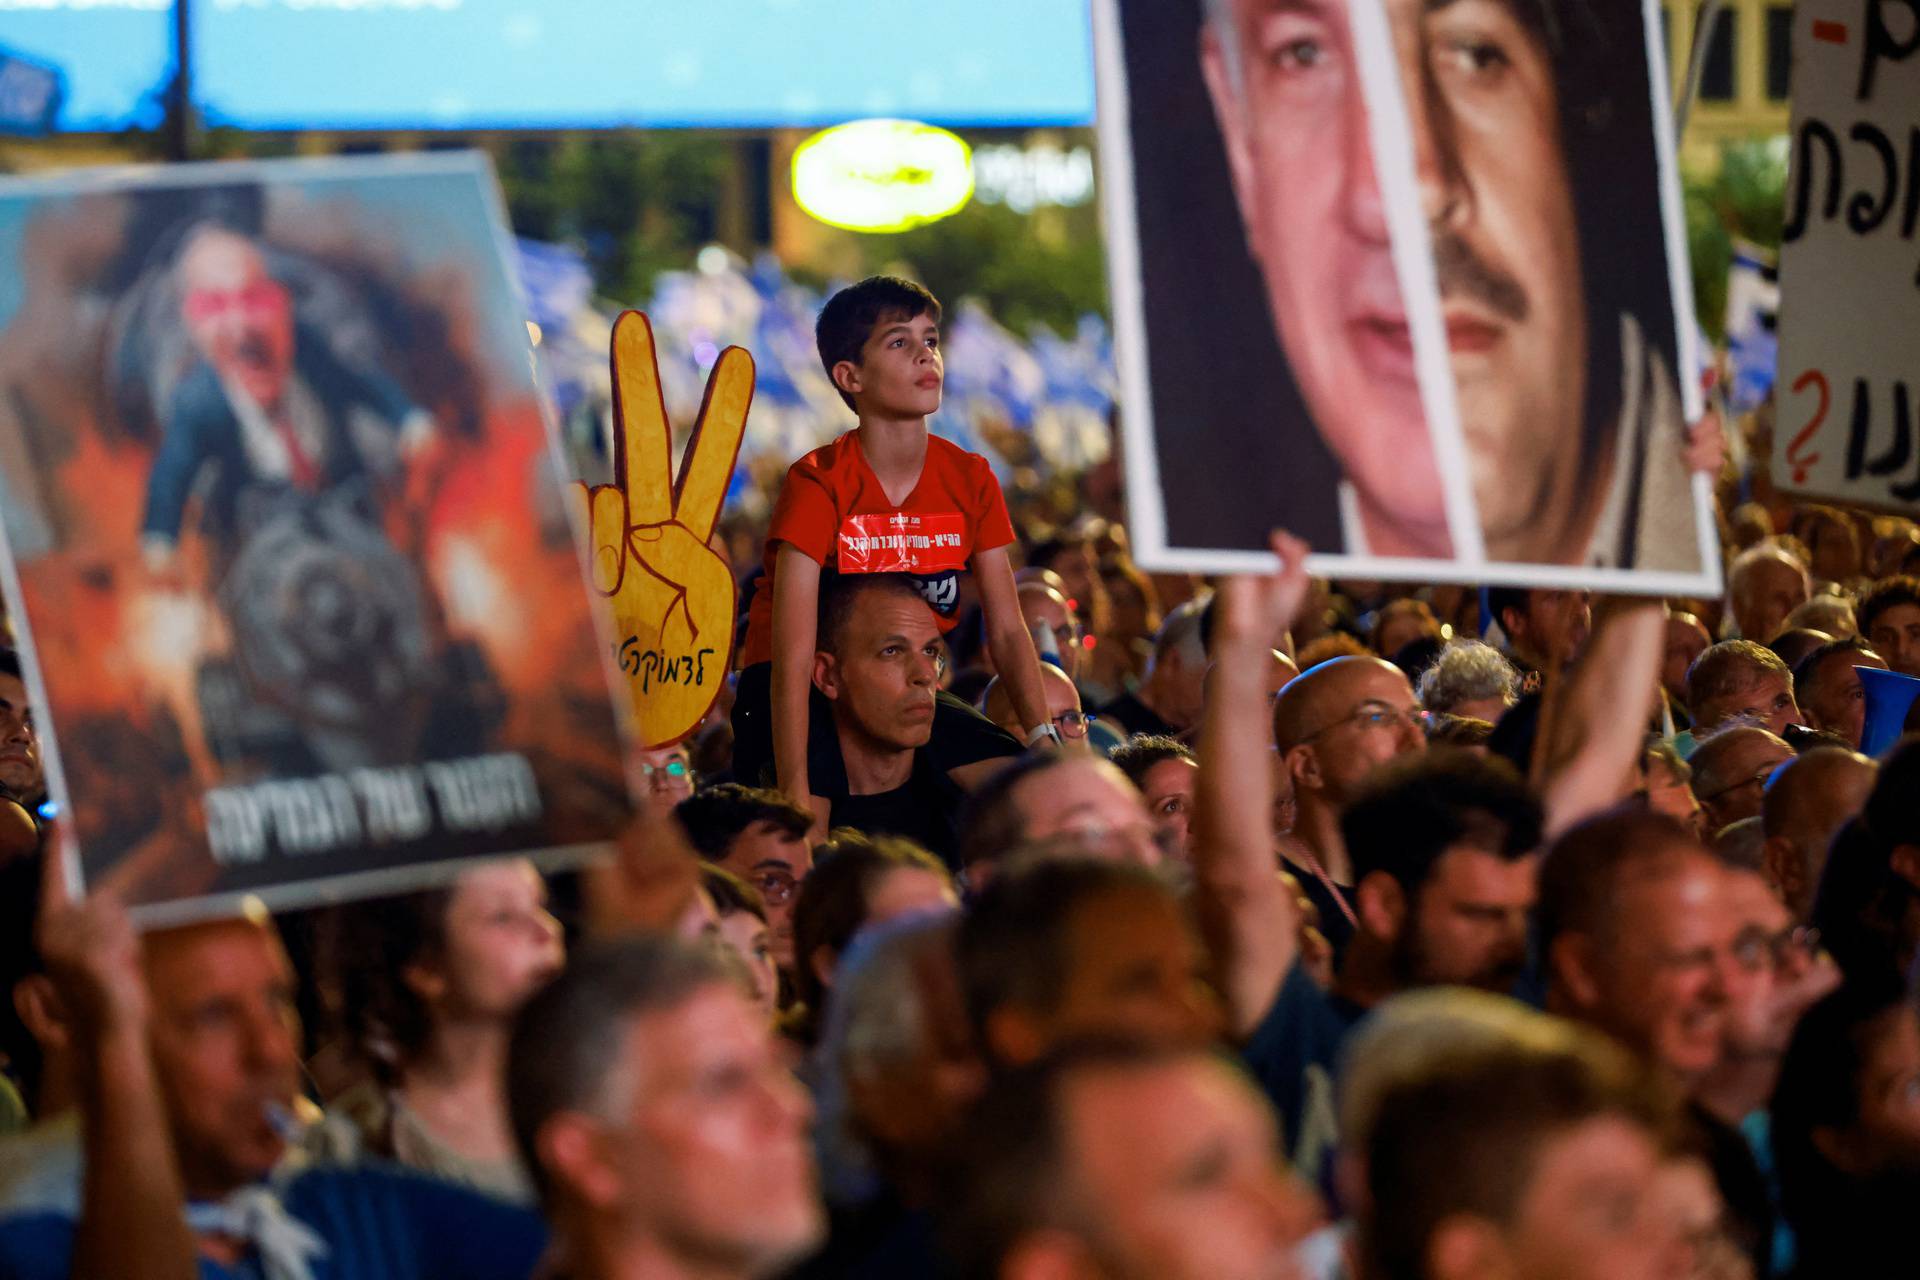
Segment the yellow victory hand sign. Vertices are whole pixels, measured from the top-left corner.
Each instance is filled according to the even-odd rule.
[[[707,545],[730,482],[750,406],[755,374],[751,355],[739,346],[726,349],[714,365],[677,480],[672,474],[671,443],[651,326],[644,314],[626,310],[615,322],[611,345],[615,417],[613,484],[573,487],[594,590],[609,600],[616,660],[625,679],[636,726],[644,747],[662,747],[682,740],[710,709],[727,675],[736,603],[735,586],[728,561]]]

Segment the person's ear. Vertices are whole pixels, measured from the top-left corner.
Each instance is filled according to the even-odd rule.
[[[1798,915],[1804,889],[1804,867],[1794,844],[1783,836],[1772,836],[1765,840],[1762,851],[1762,875],[1781,900]]]
[[[850,396],[859,394],[863,389],[863,371],[859,362],[848,360],[841,360],[832,367],[830,377],[835,386],[843,393]]]
[[[822,944],[815,948],[807,960],[814,976],[823,989],[830,988],[837,968],[837,956],[829,946]]]
[[[1549,980],[1563,989],[1578,1008],[1593,1008],[1601,1002],[1601,984],[1599,979],[1597,957],[1591,938],[1577,933],[1565,932],[1553,939],[1548,952]]]
[[[1391,941],[1397,939],[1408,925],[1407,918],[1410,906],[1405,890],[1392,876],[1381,870],[1365,875],[1356,887],[1354,907],[1359,924],[1368,932],[1381,939]]]
[[[1425,1274],[1433,1280],[1500,1280],[1513,1274],[1512,1264],[1498,1232],[1490,1221],[1474,1216],[1455,1214],[1439,1223],[1427,1241]]]
[[[56,986],[47,975],[36,973],[20,979],[13,988],[12,997],[15,1012],[43,1053],[64,1051],[71,1047],[71,1020]]]
[[[1043,1056],[1047,1047],[1046,1037],[1039,1023],[1025,1010],[1013,1005],[1005,1005],[988,1013],[983,1030],[989,1056],[1016,1065],[1032,1063]]]
[[[401,973],[402,984],[423,1003],[432,1004],[446,997],[449,985],[445,975],[437,967],[424,963],[414,963],[406,966]]]
[[[1287,767],[1295,785],[1296,797],[1301,789],[1320,790],[1324,784],[1318,754],[1311,745],[1301,744],[1290,749],[1285,756]]]
[[[539,1129],[535,1138],[535,1154],[554,1182],[563,1185],[575,1197],[598,1209],[607,1209],[618,1205],[623,1198],[619,1173],[602,1155],[598,1122],[577,1112],[559,1112],[549,1118]]]
[[[1498,621],[1500,626],[1510,645],[1518,643],[1524,638],[1525,626],[1524,622],[1525,616],[1523,610],[1511,605],[1500,610]]]
[[[1890,868],[1911,887],[1920,889],[1920,847],[1910,844],[1900,844],[1895,847],[1890,858]]]
[[[1083,1242],[1067,1232],[1054,1229],[1039,1229],[1015,1241],[1003,1260],[999,1272],[1000,1280],[1090,1280],[1104,1274],[1095,1264]]]
[[[1258,184],[1246,107],[1242,100],[1246,78],[1230,63],[1231,52],[1222,42],[1215,23],[1207,22],[1203,27],[1199,53],[1201,68],[1229,167],[1229,175],[1249,247],[1256,258],[1260,258],[1256,228],[1261,224],[1258,215]],[[1230,13],[1224,20],[1237,21]]]
[[[840,692],[840,675],[837,660],[834,655],[824,650],[815,652],[811,676],[812,685],[825,697],[830,700],[837,700]]]

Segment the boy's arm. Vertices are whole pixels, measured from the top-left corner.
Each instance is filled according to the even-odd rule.
[[[771,725],[778,788],[802,804],[810,804],[811,793],[807,758],[811,669],[816,651],[820,565],[790,544],[781,543],[776,561],[772,615]]]
[[[1308,588],[1303,541],[1275,534],[1274,547],[1284,561],[1280,573],[1268,577],[1224,577],[1216,594],[1215,660],[1208,677],[1206,708],[1201,730],[1193,847],[1196,905],[1212,951],[1233,1034],[1243,1037],[1260,1024],[1298,955],[1299,909],[1279,871],[1271,820],[1274,787],[1271,762],[1268,681],[1270,653],[1294,619]]]
[[[977,551],[972,558],[972,567],[981,598],[988,647],[997,671],[1007,683],[1009,694],[1024,731],[1029,734],[1042,725],[1051,723],[1039,666],[1039,658],[1019,608],[1016,584],[1006,546]]]

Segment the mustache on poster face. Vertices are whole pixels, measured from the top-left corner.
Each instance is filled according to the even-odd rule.
[[[1509,275],[1488,263],[1457,233],[1437,229],[1433,234],[1433,253],[1439,291],[1443,300],[1463,299],[1477,302],[1508,322],[1519,323],[1527,319],[1530,309],[1526,293],[1520,284]]]

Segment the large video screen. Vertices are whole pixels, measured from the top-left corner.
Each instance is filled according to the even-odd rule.
[[[58,70],[66,93],[54,125],[60,130],[88,132],[117,130],[131,125],[158,126],[163,110],[160,93],[172,72],[172,0],[0,0],[0,55],[12,55]]]
[[[535,128],[817,125],[863,116],[899,114],[941,123],[984,125],[1085,124],[1094,116],[1089,21],[1086,0],[948,0],[910,5],[894,0],[197,0],[194,9],[196,96],[209,121],[253,129]]]

